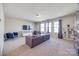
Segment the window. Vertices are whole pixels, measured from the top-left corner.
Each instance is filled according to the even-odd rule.
[[[46,22],[46,32],[51,32],[51,22]]]
[[[59,22],[57,21],[55,21],[54,24],[54,32],[57,33],[58,33],[59,26]]]
[[[51,22],[49,22],[49,32],[51,32]]]
[[[41,23],[40,26],[40,31],[43,32],[51,32],[51,22],[43,22],[45,23]]]
[[[46,22],[46,32],[49,32],[49,24],[50,23]]]
[[[45,25],[46,24],[42,23],[41,22],[40,27],[41,32],[44,32],[45,30]]]

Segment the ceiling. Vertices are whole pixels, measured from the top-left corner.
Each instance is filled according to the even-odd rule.
[[[18,19],[23,19],[32,21],[37,22],[49,19],[60,17],[65,15],[70,14],[76,11],[77,11],[77,7],[78,7],[76,3],[4,3],[4,12],[6,16],[20,18]]]

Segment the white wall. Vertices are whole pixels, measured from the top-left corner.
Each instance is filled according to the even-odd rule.
[[[1,18],[0,25],[0,55],[2,55],[3,46],[4,42],[4,15],[3,10],[3,6],[0,2],[0,20]]]
[[[72,28],[74,26],[74,22],[75,18],[74,19],[75,15],[74,14],[72,15],[70,15],[62,17],[62,24],[63,28],[67,27],[68,23]]]
[[[20,19],[10,17],[6,17],[5,24],[5,32],[15,32],[22,31],[22,26],[25,25],[29,25],[33,28],[31,29],[34,30],[34,23],[32,22]]]

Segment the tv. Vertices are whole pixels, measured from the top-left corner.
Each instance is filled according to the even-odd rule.
[[[27,25],[23,25],[23,30],[28,30],[28,29]]]

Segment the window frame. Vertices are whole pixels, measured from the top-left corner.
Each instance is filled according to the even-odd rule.
[[[48,22],[41,22],[40,25],[40,30],[42,33],[41,29],[41,27],[42,29],[41,24],[44,24],[44,28],[43,26],[44,29],[44,32],[49,32],[49,34],[52,30],[50,29],[52,29],[52,25],[51,21],[46,21]],[[51,26],[49,25],[51,22]]]
[[[40,23],[40,30],[41,32],[45,32],[45,23]],[[42,27],[41,28],[41,24],[44,24],[44,27]],[[43,28],[44,31],[41,31],[42,28]]]
[[[54,21],[54,26],[53,30],[54,28],[54,33],[58,33],[59,27],[59,21]]]

